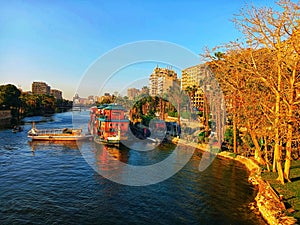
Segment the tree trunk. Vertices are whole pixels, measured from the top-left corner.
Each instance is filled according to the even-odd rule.
[[[284,177],[288,182],[292,182],[290,180],[290,170],[291,162],[292,158],[291,157],[292,153],[292,149],[293,129],[293,114],[294,94],[294,86],[296,75],[296,69],[294,69],[290,78],[290,82],[289,99],[288,118],[288,126],[287,137],[286,152],[286,156],[284,168]],[[296,65],[295,68],[297,68]]]
[[[217,112],[217,124],[216,126],[218,142],[219,148],[221,148],[221,146],[223,138],[223,131],[222,133],[223,129],[222,130],[223,126],[223,122],[222,117],[223,119],[223,113],[221,109],[221,99],[218,99],[218,103],[217,107],[218,111]]]
[[[280,181],[283,185],[284,183],[283,168],[282,169],[281,158],[281,153],[282,153],[280,148],[278,144],[278,148],[277,146],[278,150],[276,152],[276,145],[275,143],[275,147],[276,161],[276,166],[278,174],[278,176],[277,180]]]
[[[272,171],[273,173],[277,172],[276,167],[276,158],[275,149],[274,147],[273,154],[273,158]]]
[[[276,164],[276,168],[278,173],[278,177],[277,180],[284,184],[283,167],[282,169],[281,158],[282,152],[280,144],[279,130],[280,114],[280,87],[281,77],[282,76],[278,75],[278,91],[276,94],[275,116],[274,126],[275,138],[274,140],[275,144],[274,149],[274,160]]]
[[[164,100],[162,100],[163,105],[162,110],[162,120],[165,120],[165,109],[166,105]]]
[[[275,105],[275,113],[274,128],[275,136],[274,143],[275,141],[274,150],[274,160],[276,165],[277,173],[278,171],[278,176],[277,180],[284,184],[283,168],[282,167],[281,161],[282,151],[280,143],[280,139],[279,135],[280,129],[279,130],[280,122],[280,114],[281,88],[281,82],[282,78],[281,71],[280,59],[281,59],[280,53],[277,53],[277,59],[278,57],[277,66],[277,89],[275,94],[276,98]]]
[[[233,119],[233,147],[234,153],[237,153],[237,130],[236,119],[236,115],[234,112]]]
[[[189,106],[191,107],[189,108],[190,112],[192,112],[194,104],[193,97],[192,93],[189,97],[190,97]]]
[[[180,102],[177,102],[177,113],[178,125],[181,126],[180,115]]]
[[[288,126],[287,138],[286,149],[286,156],[284,168],[284,177],[287,181],[291,182],[290,179],[290,170],[291,162],[292,148],[293,130],[293,125],[289,123]],[[292,109],[290,109],[289,112],[288,118],[291,118],[292,113]]]
[[[253,130],[250,128],[250,124],[248,122],[248,127],[249,133],[253,142],[253,143],[255,147],[255,152],[254,156],[255,160],[256,160],[260,163],[262,163],[263,159],[262,161],[261,152],[261,148],[258,142],[257,137]]]
[[[207,100],[207,98],[204,94],[204,117],[205,131],[208,132],[209,130],[209,122],[208,124],[209,118],[209,111],[208,104],[209,104]]]
[[[265,160],[267,167],[268,172],[270,172],[270,164],[268,156],[268,147],[267,138],[268,137],[264,136],[264,146],[265,156]]]
[[[233,147],[234,153],[238,153],[237,148],[237,120],[236,109],[237,105],[236,100],[236,94],[234,94],[233,112]]]

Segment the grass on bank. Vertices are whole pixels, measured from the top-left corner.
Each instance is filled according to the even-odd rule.
[[[269,182],[274,189],[276,190],[279,195],[283,195],[284,201],[285,204],[287,209],[292,208],[296,211],[292,213],[287,213],[287,215],[295,217],[299,222],[300,220],[300,160],[296,160],[298,161],[293,161],[291,167],[291,182],[284,185],[280,184],[276,179],[277,177],[277,173],[270,172],[266,172],[262,173],[262,178]]]

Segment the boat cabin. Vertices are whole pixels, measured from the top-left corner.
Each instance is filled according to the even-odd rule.
[[[124,108],[120,105],[115,105],[111,104],[102,109],[101,108],[102,112],[100,117],[98,117],[98,122],[99,120],[98,127],[98,135],[103,138],[106,139],[109,137],[114,137],[119,136],[122,141],[122,139],[126,139],[126,135],[128,131],[129,125],[129,120],[126,118],[125,113],[126,109]]]

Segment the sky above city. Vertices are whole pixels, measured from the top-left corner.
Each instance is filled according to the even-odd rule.
[[[78,90],[77,89],[89,68],[102,56],[117,48],[126,44],[146,40],[154,40],[170,42],[187,49],[195,54],[203,53],[205,47],[211,48],[235,40],[241,36],[231,21],[241,8],[248,4],[253,4],[257,6],[275,6],[274,1],[266,0],[241,1],[237,0],[230,1],[220,0],[189,0],[185,1],[169,0],[160,1],[156,0],[148,1],[129,0],[117,1],[90,1],[86,0],[46,1],[13,1],[2,1],[0,9],[0,70],[1,84],[12,83],[26,91],[30,90],[32,81],[44,81],[53,88],[62,90],[64,98],[71,99]],[[163,67],[167,65],[156,62],[145,62],[125,67],[117,72],[115,77],[103,88],[103,92],[124,92],[125,88],[147,86],[147,79],[156,65]],[[99,86],[103,80],[99,79],[91,82],[99,82]],[[182,68],[175,68],[179,75]],[[100,93],[89,93],[95,95]]]

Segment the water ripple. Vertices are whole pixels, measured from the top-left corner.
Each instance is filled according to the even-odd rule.
[[[208,169],[200,173],[197,168],[202,154],[198,151],[188,164],[174,176],[160,183],[144,187],[132,187],[116,184],[100,176],[87,164],[80,151],[91,152],[88,156],[95,164],[102,163],[97,157],[98,150],[92,142],[83,143],[81,150],[71,145],[44,143],[34,144],[29,142],[25,132],[14,134],[9,130],[1,130],[0,138],[0,224],[123,224],[265,224],[262,220],[251,213],[247,206],[254,198],[255,192],[247,181],[247,173],[241,165],[231,161],[221,160],[216,159]],[[116,150],[112,153],[119,159],[125,162],[148,164],[164,159],[171,151],[151,151],[150,155]],[[53,115],[51,123],[45,122],[39,124],[45,127],[70,126],[70,113]],[[113,160],[106,164],[108,168],[113,166]],[[24,121],[28,123],[33,119],[43,120],[40,118],[31,118]],[[30,124],[25,124],[25,130],[30,129]]]

